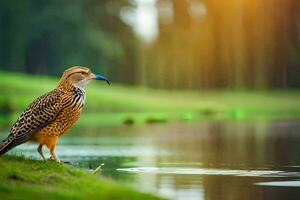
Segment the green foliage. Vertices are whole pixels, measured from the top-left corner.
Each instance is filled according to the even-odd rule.
[[[1,44],[0,51],[0,67],[9,70],[15,70],[33,73],[43,73],[55,75],[59,75],[67,66],[74,65],[83,65],[90,66],[94,69],[97,68],[103,72],[109,72],[114,74],[117,80],[119,76],[115,68],[117,66],[126,69],[131,67],[133,60],[127,62],[123,62],[129,55],[128,46],[132,47],[135,43],[135,39],[130,27],[121,20],[119,16],[121,9],[125,6],[130,7],[134,6],[127,0],[115,1],[103,0],[99,1],[93,0],[84,0],[62,1],[58,0],[46,1],[41,1],[31,0],[25,1],[11,0],[11,1],[0,1],[0,16],[1,20],[0,27],[0,40]]]
[[[148,194],[139,193],[123,186],[118,185],[108,180],[101,179],[80,169],[50,161],[47,162],[28,159],[21,156],[5,156],[0,158],[0,198],[3,199],[50,199],[94,199],[113,200],[118,199],[123,200],[127,199],[130,200],[137,199],[149,200],[160,199]]]
[[[110,76],[115,81],[123,83],[170,89],[225,89],[229,88],[234,90],[247,89],[285,88],[300,87],[299,57],[300,47],[298,39],[299,32],[297,15],[300,7],[294,0],[266,0],[262,1],[244,0],[229,0],[216,3],[210,0],[157,0],[156,3],[130,0],[75,0],[69,1],[53,0],[49,1],[41,0],[1,0],[0,5],[0,68],[9,71],[18,71],[43,74],[58,75],[67,67],[74,65],[81,65],[88,66]],[[157,37],[150,44],[138,40],[133,32],[133,28],[146,30],[149,24],[157,24]],[[144,26],[137,27],[131,18],[136,12],[135,8],[143,4],[143,9],[150,8],[145,13],[153,14],[153,22],[146,20]],[[269,12],[264,12],[267,7]]]

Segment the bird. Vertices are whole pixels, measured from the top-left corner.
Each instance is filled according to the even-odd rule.
[[[55,152],[55,147],[59,137],[67,133],[78,119],[84,106],[86,97],[85,86],[93,79],[106,81],[110,86],[110,81],[105,76],[92,73],[88,67],[78,66],[68,68],[64,71],[56,88],[49,92],[39,97],[35,100],[24,110],[20,116],[12,126],[7,137],[0,144],[0,155],[4,154],[13,148],[29,141],[35,142],[39,144],[37,150],[45,162],[47,160],[44,155],[42,149],[45,144],[51,154],[50,159],[59,162],[61,162]]]

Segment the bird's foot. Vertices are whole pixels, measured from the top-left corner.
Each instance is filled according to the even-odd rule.
[[[61,163],[61,161],[57,158],[51,155],[50,158],[50,160],[55,161],[59,163]]]

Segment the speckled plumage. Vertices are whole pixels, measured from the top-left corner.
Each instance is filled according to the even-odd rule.
[[[0,155],[5,153],[17,145],[30,141],[34,141],[40,144],[38,150],[44,160],[46,160],[42,152],[42,146],[46,145],[50,151],[52,159],[59,161],[54,152],[55,147],[58,137],[66,133],[78,119],[80,115],[85,102],[85,91],[81,85],[86,85],[90,79],[94,79],[96,77],[87,67],[73,67],[65,71],[57,88],[41,96],[31,103],[14,124],[10,130],[10,134],[0,145]]]

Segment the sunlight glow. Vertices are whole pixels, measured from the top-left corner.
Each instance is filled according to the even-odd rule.
[[[136,5],[136,9],[132,10],[127,8],[122,9],[121,16],[122,19],[128,24],[132,26],[134,30],[138,37],[146,42],[150,42],[154,40],[156,37],[158,33],[157,17],[157,13],[156,6],[155,7],[156,0],[133,0]]]

